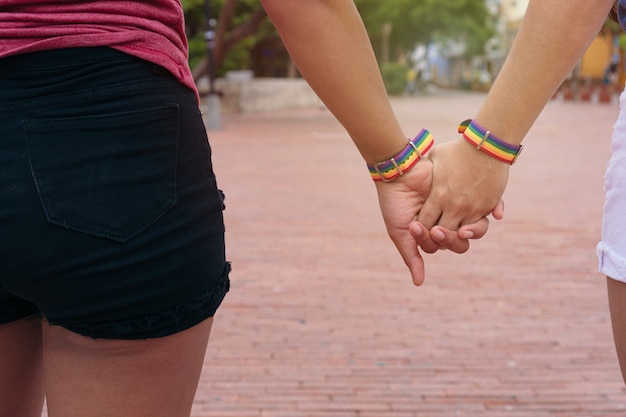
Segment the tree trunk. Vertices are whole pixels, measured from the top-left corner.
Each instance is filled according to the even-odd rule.
[[[265,10],[261,7],[250,15],[247,21],[229,31],[235,11],[237,0],[226,0],[219,17],[215,35],[214,64],[216,69],[220,67],[223,62],[228,51],[239,42],[255,33],[261,24],[267,16]],[[192,69],[192,74],[195,81],[208,74],[208,60],[206,56]]]

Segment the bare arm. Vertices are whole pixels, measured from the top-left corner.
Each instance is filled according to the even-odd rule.
[[[476,121],[498,137],[510,143],[519,144],[554,93],[582,56],[603,25],[613,4],[613,0],[531,0],[525,17],[512,49],[483,106],[475,117]],[[462,224],[471,223],[492,210],[500,200],[508,179],[509,166],[478,151],[461,138],[433,149],[430,154],[434,162],[434,181],[431,195],[417,218],[429,229],[435,223],[455,231]]]
[[[278,31],[294,62],[304,77],[333,114],[348,132],[366,162],[373,163],[388,159],[402,150],[407,144],[407,137],[400,127],[392,110],[370,42],[361,18],[352,0],[260,0]],[[380,206],[388,233],[411,272],[414,283],[421,284],[424,278],[424,264],[415,241],[409,232],[409,225],[415,218],[429,192],[432,181],[432,163],[428,160],[423,160],[399,178],[390,183],[376,183]],[[450,248],[458,253],[467,250],[469,241],[456,239]],[[487,227],[486,218],[477,223],[477,237],[484,233]],[[434,248],[436,244],[425,235],[422,245]]]
[[[348,131],[365,160],[371,163],[384,160],[396,154],[406,145],[407,139],[397,122],[389,101],[368,36],[353,1],[349,0],[261,0],[297,67],[328,108]]]
[[[479,122],[489,127],[494,134],[512,143],[520,143],[544,107],[570,72],[580,60],[591,43],[602,27],[613,4],[613,0],[572,0],[568,1],[546,0],[531,0],[518,36],[501,72],[486,101],[476,118]]]

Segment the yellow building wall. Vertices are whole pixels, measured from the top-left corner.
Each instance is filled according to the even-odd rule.
[[[583,79],[588,78],[603,79],[605,70],[611,58],[613,50],[613,41],[612,36],[608,35],[606,36],[599,35],[594,40],[583,57],[580,67],[580,75]]]

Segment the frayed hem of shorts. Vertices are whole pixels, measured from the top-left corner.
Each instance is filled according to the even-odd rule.
[[[102,323],[87,325],[69,325],[51,322],[49,324],[58,325],[76,333],[92,338],[115,339],[125,339],[132,340],[165,337],[187,329],[213,316],[230,288],[230,281],[228,276],[231,269],[231,263],[226,263],[222,277],[215,287],[201,295],[192,299],[181,305],[155,315],[116,322]]]

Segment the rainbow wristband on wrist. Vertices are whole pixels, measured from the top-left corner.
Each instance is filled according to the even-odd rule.
[[[388,160],[373,164],[367,164],[367,166],[373,181],[377,182],[381,181],[386,182],[390,182],[402,175],[414,166],[430,149],[434,143],[432,135],[429,131],[422,129],[416,137],[408,142],[407,146],[399,153]]]
[[[522,150],[522,145],[512,145],[492,135],[490,131],[485,129],[473,120],[469,119],[462,122],[458,128],[458,133],[462,134],[467,141],[478,149],[494,158],[511,165],[514,164]]]

